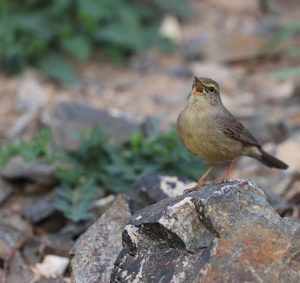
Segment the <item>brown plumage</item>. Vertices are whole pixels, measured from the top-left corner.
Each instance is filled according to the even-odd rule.
[[[252,134],[225,108],[221,100],[219,92],[219,85],[213,80],[206,78],[195,78],[192,90],[188,97],[188,102],[185,108],[180,114],[177,121],[177,131],[180,139],[187,149],[193,154],[199,158],[204,160],[213,165],[225,161],[231,161],[242,155],[249,156],[258,160],[267,166],[282,169],[289,168],[286,164],[278,159],[265,152],[262,147]],[[199,181],[199,184],[203,184],[205,176],[208,174],[212,167],[211,165],[209,169]]]
[[[283,169],[287,169],[288,165],[276,158],[264,151],[258,141],[253,136],[248,129],[243,126],[243,124],[236,120],[236,118],[226,109],[224,110],[227,112],[225,116],[219,115],[216,116],[216,121],[221,128],[222,126],[224,134],[240,142],[246,146],[255,147],[259,150],[260,154],[259,155],[251,156],[260,161],[267,166],[272,168]]]

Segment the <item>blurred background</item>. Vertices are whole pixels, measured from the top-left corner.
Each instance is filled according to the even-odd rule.
[[[300,186],[300,2],[296,0],[230,0],[142,0],[51,0],[1,0],[0,5],[0,163],[2,178],[0,189],[0,216],[30,238],[37,235],[57,234],[71,225],[74,229],[72,239],[76,238],[92,220],[97,218],[113,200],[117,192],[129,192],[140,178],[152,172],[163,172],[173,175],[181,175],[196,181],[207,165],[191,156],[180,144],[173,126],[179,113],[184,107],[194,76],[209,77],[219,82],[223,101],[227,108],[247,126],[268,152],[272,153],[291,166],[286,171],[272,170],[249,158],[241,158],[235,162],[234,178],[251,178],[266,191],[271,202],[281,215],[299,218]],[[221,178],[225,172],[221,166],[212,173],[212,178]]]

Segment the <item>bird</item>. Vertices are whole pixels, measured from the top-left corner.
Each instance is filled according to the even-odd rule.
[[[187,99],[187,103],[185,107],[178,116],[176,126],[179,139],[189,152],[198,158],[203,160],[210,164],[208,168],[198,181],[197,185],[190,190],[196,189],[206,184],[206,178],[215,166],[226,161],[228,165],[226,173],[226,179],[230,178],[232,169],[233,160],[241,156],[249,156],[259,161],[268,167],[280,169],[287,169],[288,165],[265,151],[257,140],[245,126],[235,118],[233,114],[223,105],[220,94],[219,84],[215,81],[209,78],[201,77],[195,77],[193,82],[192,89],[189,94]]]

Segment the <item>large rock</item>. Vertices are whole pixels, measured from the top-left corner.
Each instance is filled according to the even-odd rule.
[[[134,123],[123,117],[114,117],[107,112],[90,106],[86,104],[71,102],[61,102],[56,107],[53,113],[47,122],[53,131],[54,137],[54,141],[58,144],[66,147],[70,149],[77,149],[80,144],[80,136],[84,132],[88,132],[88,133],[96,127],[102,127],[109,135],[110,141],[121,143],[127,141],[130,135],[137,127]]]
[[[122,232],[126,224],[129,220],[131,216],[128,206],[127,200],[123,197],[119,196],[112,205],[110,209],[105,213],[79,238],[74,247],[73,252],[75,256],[72,260],[72,275],[74,283],[105,283],[109,282],[114,263],[118,255],[122,248],[122,242],[121,238]]]
[[[36,160],[32,162],[26,162],[22,157],[16,156],[10,160],[6,166],[2,171],[0,175],[2,179],[8,182],[16,183],[21,182],[28,182],[36,184],[42,187],[54,187],[58,183],[58,179],[55,174],[55,168],[52,166],[47,164],[41,160]]]
[[[34,225],[37,224],[53,215],[56,211],[54,204],[54,197],[52,196],[47,196],[40,198],[29,203],[29,205],[24,209],[23,214],[24,218]]]
[[[196,183],[190,179],[182,176],[172,176],[167,174],[154,172],[146,175],[139,180],[135,185],[133,190],[128,194],[130,200],[129,202],[131,211],[135,212],[140,209],[153,204],[165,198],[177,196],[182,194],[187,187],[193,187]]]
[[[171,198],[165,199],[136,213],[123,232],[123,249],[119,255],[112,274],[111,282],[254,282],[300,282],[300,225],[286,218],[281,218],[266,200],[264,192],[249,180],[236,180],[218,184],[206,185],[197,191]],[[105,248],[102,252],[107,253]]]
[[[6,266],[14,255],[15,255],[16,251],[20,249],[26,241],[27,235],[25,235],[19,230],[8,224],[1,221],[0,224],[0,260],[1,264],[0,268],[1,270],[1,266]]]

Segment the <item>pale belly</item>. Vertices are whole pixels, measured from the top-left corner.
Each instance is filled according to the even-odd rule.
[[[215,124],[216,122],[212,119],[209,121],[204,119],[203,115],[199,114],[198,117],[193,119],[191,116],[188,120],[187,113],[182,113],[179,118],[177,124],[177,130],[181,141],[188,150],[194,155],[201,159],[206,161],[210,163],[218,163],[227,160],[232,160],[239,156],[243,147],[241,143],[230,138],[225,135],[219,127]]]

